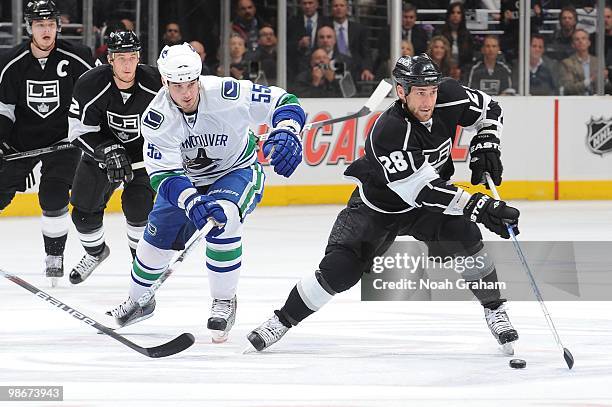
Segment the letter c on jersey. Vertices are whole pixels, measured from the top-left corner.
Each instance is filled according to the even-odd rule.
[[[60,77],[66,77],[68,73],[64,70],[63,71],[63,67],[68,65],[70,61],[66,60],[62,60],[58,63],[57,68],[57,75]]]

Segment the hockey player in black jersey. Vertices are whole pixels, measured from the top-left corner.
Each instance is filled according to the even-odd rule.
[[[24,10],[25,25],[31,39],[11,49],[0,58],[0,155],[13,152],[21,152],[49,146],[68,140],[67,135],[68,130],[67,115],[74,84],[82,74],[93,67],[94,62],[89,48],[55,38],[60,30],[60,12],[51,0],[35,0],[28,3]],[[38,196],[42,212],[42,231],[46,256],[45,266],[46,274],[54,285],[57,278],[63,276],[63,254],[69,226],[68,212],[69,192],[80,155],[79,149],[68,149],[32,158],[3,162],[0,156],[0,211],[8,206],[17,191],[25,191],[26,178],[38,162],[42,162]]]
[[[86,253],[69,275],[70,283],[77,284],[85,280],[102,261],[108,257],[110,251],[104,240],[103,219],[104,209],[113,192],[123,181],[122,207],[127,223],[128,243],[133,256],[139,240],[142,236],[148,215],[153,206],[154,192],[143,164],[143,141],[140,131],[140,117],[161,86],[161,78],[157,69],[144,65],[138,64],[141,45],[136,35],[130,31],[110,33],[108,44],[108,65],[98,66],[82,76],[76,84],[69,114],[69,137],[71,142],[79,146],[85,152],[77,169],[71,199],[73,207],[72,218]]]
[[[426,54],[413,57],[400,57],[393,71],[398,99],[376,121],[365,143],[365,155],[349,166],[345,173],[358,184],[345,209],[340,212],[332,229],[323,259],[317,271],[299,281],[290,293],[283,307],[275,311],[273,316],[249,334],[247,338],[258,352],[278,341],[290,328],[321,308],[336,294],[348,290],[372,267],[373,257],[383,255],[398,235],[409,235],[427,244],[430,256],[478,256],[489,259],[461,276],[468,281],[498,282],[495,267],[486,254],[477,222],[504,238],[510,238],[504,222],[513,225],[517,234],[519,211],[482,193],[469,194],[448,182],[454,171],[451,153],[456,126],[473,126],[478,130],[470,145],[472,184],[481,184],[485,172],[490,173],[496,185],[501,184],[502,166],[500,159],[499,138],[502,127],[502,111],[499,105],[483,92],[463,87],[453,79],[442,79],[439,69]],[[508,353],[512,353],[512,344],[519,336],[507,317],[499,289],[472,288],[472,292],[484,307],[485,319],[493,335]],[[480,287],[497,286],[493,284],[473,284]]]

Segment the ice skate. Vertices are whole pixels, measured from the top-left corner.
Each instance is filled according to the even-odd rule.
[[[114,309],[106,312],[106,315],[113,316],[116,322],[119,327],[124,327],[149,318],[152,316],[156,305],[155,299],[153,297],[143,308],[141,306],[130,298],[129,298]]]
[[[508,355],[514,355],[514,350],[513,343],[518,340],[518,334],[510,322],[503,303],[495,309],[484,308],[485,318],[488,326],[491,332],[501,346],[504,353]]]
[[[49,280],[51,287],[56,287],[60,278],[64,276],[63,263],[63,255],[57,256],[47,255],[45,261],[45,275]]]
[[[276,314],[248,334],[247,338],[253,347],[258,351],[262,351],[280,340],[287,332],[290,329],[283,324],[282,323]]]
[[[69,275],[69,279],[72,284],[78,284],[82,282],[88,278],[91,274],[109,255],[110,251],[109,247],[105,245],[104,249],[100,254],[96,256],[86,253],[79,262],[72,270]]]
[[[211,330],[212,342],[215,343],[222,343],[227,340],[229,332],[233,326],[235,321],[237,302],[236,295],[233,299],[229,300],[214,299],[212,304],[211,315],[207,323],[207,328]]]

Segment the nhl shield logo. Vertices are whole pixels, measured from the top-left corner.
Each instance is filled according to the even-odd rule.
[[[598,119],[591,118],[590,122],[587,124],[588,132],[586,142],[588,149],[595,154],[602,155],[606,153],[612,152],[612,118],[606,120],[602,118]]]
[[[60,107],[59,84],[58,80],[43,81],[27,80],[27,92],[26,96],[27,100],[27,104],[29,108],[42,118],[46,118],[55,112]]]

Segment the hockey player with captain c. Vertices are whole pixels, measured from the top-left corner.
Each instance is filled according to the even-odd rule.
[[[257,161],[256,139],[249,126],[264,123],[273,129],[263,146],[264,155],[271,155],[271,163],[276,173],[289,178],[303,158],[299,135],[305,121],[305,114],[296,97],[279,88],[258,85],[246,80],[201,76],[201,59],[188,43],[164,47],[157,62],[164,85],[143,115],[142,131],[145,142],[145,164],[157,196],[143,238],[138,245],[132,271],[129,299],[109,312],[121,327],[149,317],[155,308],[155,298],[142,307],[137,304],[138,300],[166,269],[175,250],[180,250],[197,229],[202,229],[211,218],[217,225],[206,237],[206,264],[213,303],[207,325],[216,343],[225,341],[235,319],[237,303],[236,294],[242,255],[242,226],[247,215],[255,209],[263,193],[265,176],[262,167]]]
[[[42,231],[46,255],[45,262],[45,275],[51,279],[51,284],[55,285],[57,279],[63,276],[63,256],[70,221],[68,211],[69,193],[80,156],[79,149],[65,149],[34,157],[3,162],[2,155],[17,152],[24,152],[54,145],[68,140],[67,135],[68,130],[67,115],[74,84],[80,76],[95,65],[89,48],[57,38],[57,33],[61,31],[60,11],[52,0],[31,0],[24,7],[24,20],[30,39],[6,52],[0,60],[0,171],[0,211],[7,207],[14,198],[16,191],[25,191],[28,175],[38,163],[42,162],[38,196],[42,212]]]
[[[69,115],[69,138],[72,143],[80,147],[84,153],[76,172],[71,198],[73,207],[72,218],[86,253],[70,273],[69,279],[74,285],[82,282],[109,256],[110,250],[105,242],[103,224],[104,209],[113,192],[123,183],[122,208],[126,218],[128,243],[134,258],[136,246],[142,236],[148,215],[153,205],[154,193],[143,163],[143,139],[140,133],[140,121],[143,112],[161,87],[161,79],[158,71],[150,66],[139,64],[141,45],[137,35],[130,31],[110,32],[108,43],[108,65],[101,65],[84,74],[76,83]]]
[[[365,155],[350,165],[344,173],[358,185],[333,225],[323,259],[315,272],[301,279],[291,291],[283,307],[274,311],[274,315],[248,335],[248,341],[259,352],[280,340],[288,330],[321,308],[337,294],[354,286],[371,267],[374,257],[384,254],[397,236],[409,235],[427,244],[430,256],[479,256],[488,260],[462,274],[466,281],[497,283],[495,265],[486,255],[478,223],[504,238],[510,238],[505,224],[510,224],[518,234],[519,210],[481,193],[470,194],[448,182],[454,171],[451,153],[456,126],[473,127],[478,131],[470,143],[472,184],[482,184],[484,172],[490,173],[496,185],[501,184],[502,168],[499,145],[503,121],[502,108],[485,93],[462,86],[450,78],[443,79],[438,68],[426,54],[413,57],[400,57],[393,71],[398,99],[378,118],[365,142]],[[509,321],[499,289],[483,289],[497,284],[479,284],[470,288],[483,307],[487,324],[496,339],[508,353],[512,353],[512,343],[518,339],[518,334]]]

